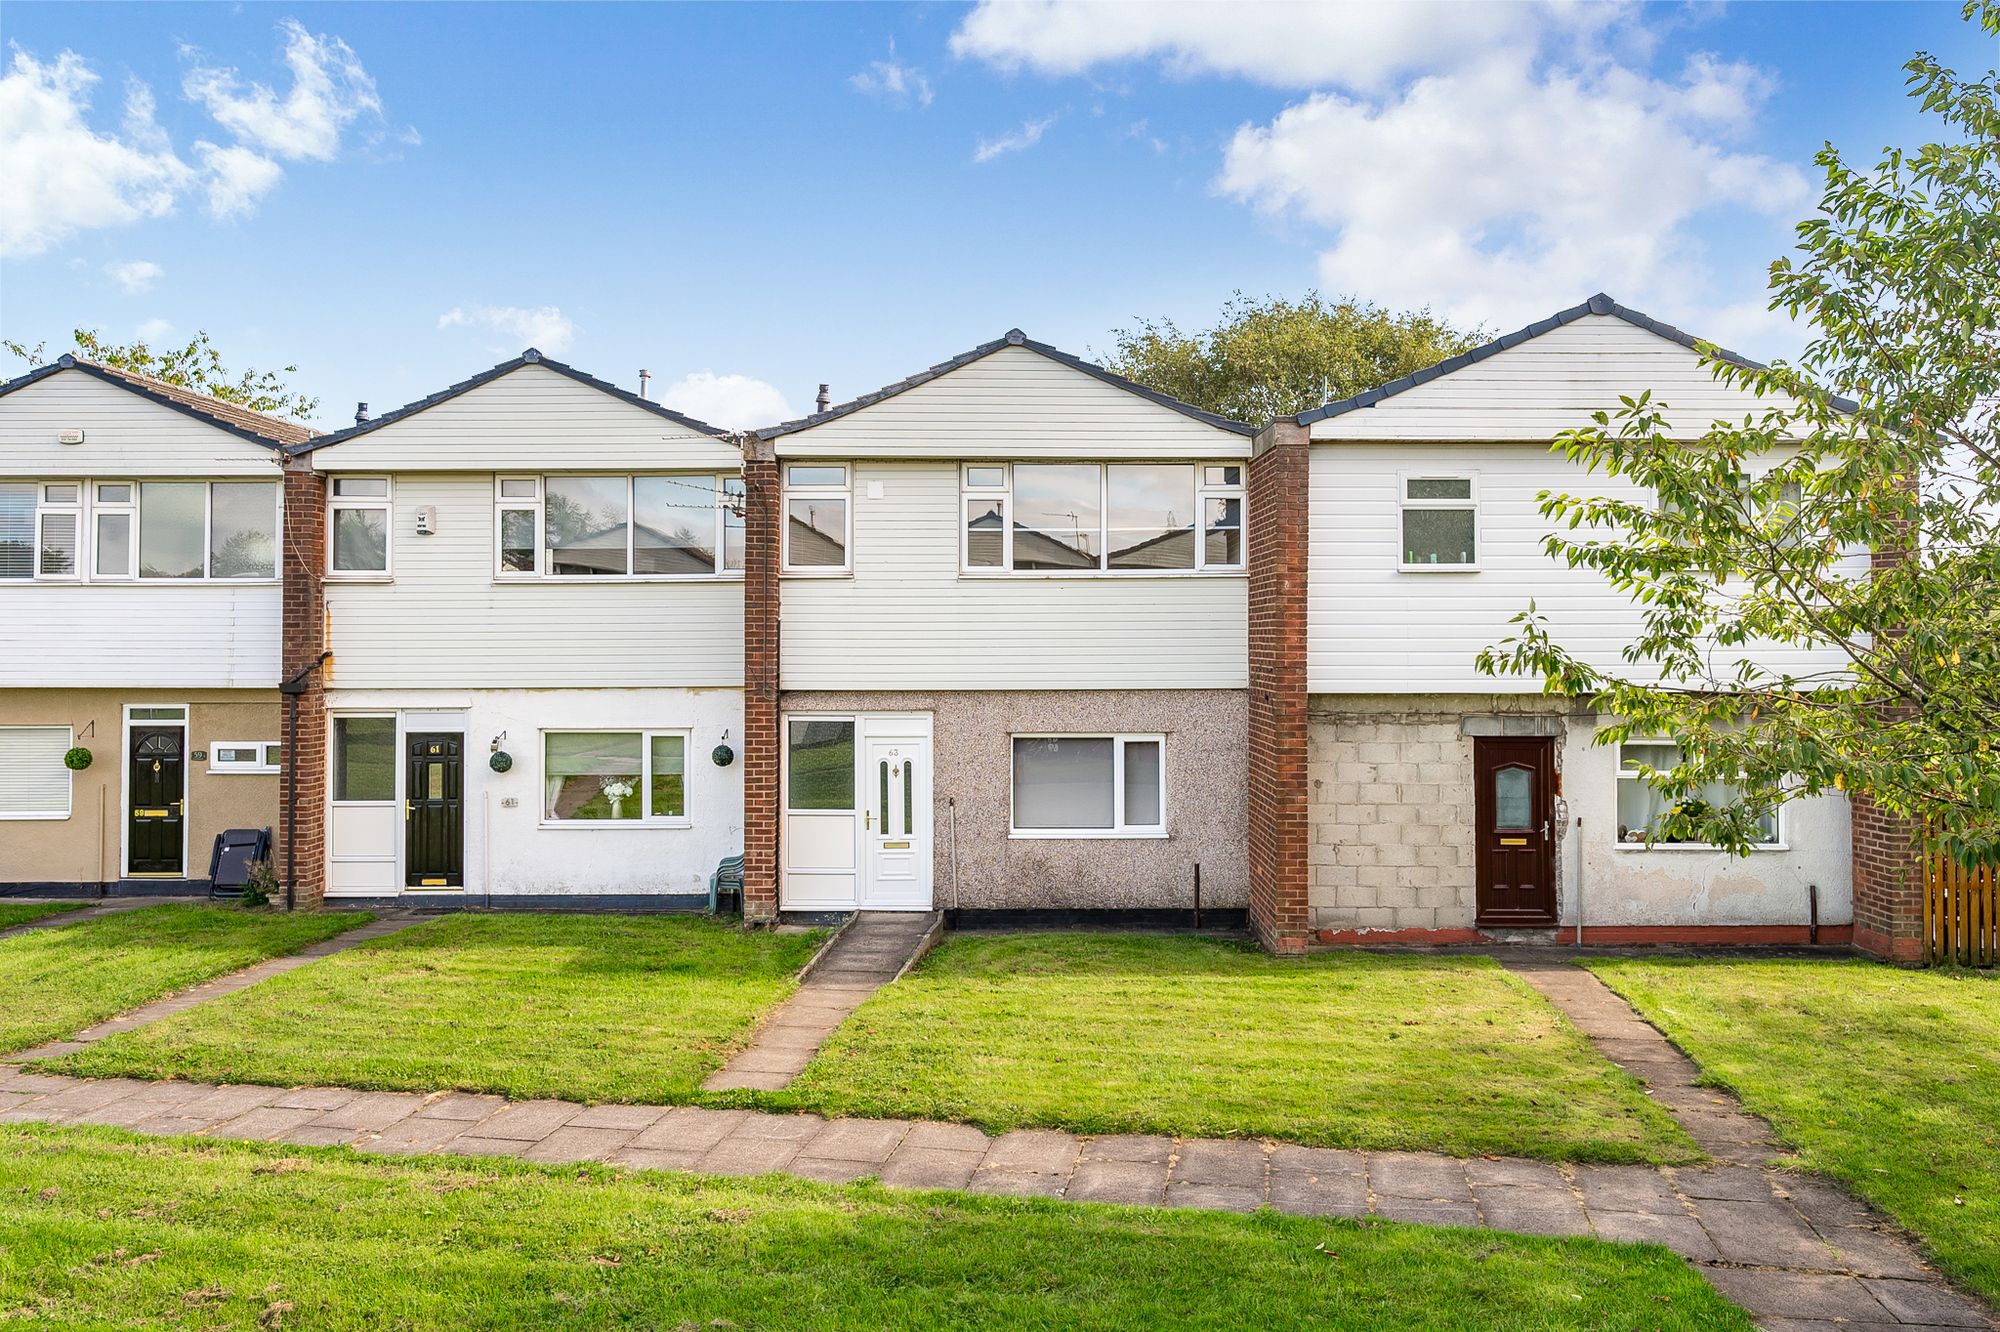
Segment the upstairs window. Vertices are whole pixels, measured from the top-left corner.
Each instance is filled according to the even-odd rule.
[[[843,464],[792,464],[785,465],[785,521],[783,539],[783,567],[786,571],[823,574],[847,572],[850,568],[848,555],[851,533],[851,512],[848,468]]]
[[[0,579],[55,581],[188,580],[269,580],[277,578],[278,485],[259,481],[97,481],[0,482]]]
[[[741,571],[743,543],[742,478],[702,474],[503,477],[497,479],[495,498],[496,575],[503,578],[544,577],[562,579],[665,579],[711,577]]]
[[[1476,478],[1468,476],[1406,476],[1401,479],[1401,568],[1406,571],[1476,570],[1478,561],[1478,515]]]
[[[961,477],[961,567],[966,573],[1099,573],[1228,572],[1244,568],[1244,478],[1241,464],[1131,463],[1021,463],[969,465]]]
[[[387,575],[390,570],[390,545],[392,521],[390,481],[385,477],[334,477],[329,488],[329,573],[355,575]]]

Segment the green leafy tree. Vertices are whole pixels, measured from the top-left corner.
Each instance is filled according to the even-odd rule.
[[[1650,392],[1560,437],[1555,448],[1579,466],[1636,483],[1642,500],[1542,493],[1540,510],[1556,526],[1543,545],[1559,561],[1600,572],[1641,607],[1643,629],[1615,667],[1585,659],[1531,605],[1512,637],[1480,654],[1485,671],[1541,675],[1548,693],[1591,697],[1618,721],[1599,732],[1600,742],[1664,735],[1680,746],[1679,764],[1641,773],[1674,808],[1654,835],[1747,849],[1763,815],[1798,797],[1845,789],[1919,824],[1933,846],[1970,864],[2000,863],[2000,239],[2000,78],[1965,79],[1922,53],[1907,63],[1911,94],[1947,131],[1917,152],[1886,150],[1874,167],[1853,166],[1829,143],[1816,157],[1826,179],[1819,215],[1798,225],[1796,252],[1771,266],[1771,306],[1809,323],[1811,339],[1797,360],[1757,369],[1703,353],[1717,379],[1760,396],[1764,404],[1738,422],[1717,422],[1697,439],[1677,436]],[[2000,36],[2000,0],[1972,0],[1965,17]],[[1703,803],[1712,782],[1736,785],[1737,803]],[[1773,663],[1807,654],[1835,665],[1794,671]]]
[[[199,331],[185,346],[156,348],[142,339],[125,345],[108,342],[92,329],[74,329],[72,353],[81,359],[146,376],[255,411],[288,418],[307,419],[318,410],[318,400],[295,389],[286,378],[298,373],[296,364],[274,371],[247,370],[231,373],[205,331]],[[30,347],[15,340],[0,340],[0,346],[32,367],[44,365],[64,354],[59,351],[50,356],[46,342]]]
[[[1330,303],[1311,290],[1297,301],[1269,296],[1259,303],[1238,292],[1227,302],[1217,323],[1209,329],[1186,334],[1171,319],[1147,320],[1114,332],[1115,350],[1105,363],[1112,371],[1198,407],[1236,419],[1260,424],[1373,388],[1478,345],[1488,336],[1481,329],[1459,330],[1426,311],[1394,313],[1348,296]]]

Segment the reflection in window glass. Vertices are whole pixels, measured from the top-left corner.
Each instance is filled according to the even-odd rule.
[[[788,725],[787,808],[793,810],[829,810],[852,811],[855,807],[855,723],[851,720],[789,720]]]
[[[712,479],[642,476],[633,480],[634,524],[634,560],[636,573],[660,575],[713,574],[716,569],[714,542],[716,500],[710,496]]]
[[[550,573],[565,576],[622,576],[630,572],[627,561],[627,541],[630,516],[627,480],[623,477],[548,477],[545,483],[544,523],[550,554]]]
[[[1013,467],[1014,533],[1014,568],[1018,570],[1096,569],[1100,566],[1098,546],[1102,514],[1099,467],[1087,464],[1020,464]]]
[[[723,500],[724,556],[724,569],[739,572],[745,567],[746,486],[741,477],[729,477],[722,481]]]
[[[1211,567],[1241,566],[1243,561],[1242,500],[1234,498],[1211,498],[1206,501],[1204,563]]]
[[[340,572],[384,572],[387,567],[388,512],[382,508],[337,508],[332,511],[333,569]]]
[[[1470,499],[1472,483],[1469,478],[1411,478],[1407,484],[1407,497],[1412,500]]]
[[[1124,745],[1124,822],[1127,827],[1158,827],[1162,822],[1162,770],[1161,743],[1156,740],[1127,740]]]
[[[966,527],[966,563],[969,568],[1004,568],[1006,531],[1005,500],[1001,497],[969,497],[965,503]]]
[[[1013,743],[1013,826],[1022,829],[1111,830],[1114,826],[1113,791],[1113,739],[1094,737],[1016,737]]]
[[[1403,563],[1407,565],[1469,565],[1474,563],[1475,515],[1470,509],[1406,509],[1403,513]]]
[[[395,797],[396,723],[394,717],[335,717],[332,722],[333,742],[333,800],[338,801],[392,801]]]
[[[787,503],[786,561],[789,566],[799,568],[843,568],[846,563],[846,499],[832,497],[792,498]]]
[[[144,482],[140,487],[140,576],[148,578],[202,578],[204,558],[204,527],[207,487],[201,483]]]
[[[133,515],[128,512],[99,512],[96,517],[95,571],[99,577],[130,577],[132,563],[132,529]]]
[[[1500,768],[1493,773],[1495,826],[1502,829],[1521,829],[1530,827],[1532,822],[1532,773],[1522,768]]]
[[[1115,464],[1107,467],[1109,567],[1116,569],[1191,569],[1195,567],[1194,524],[1196,515],[1194,466],[1183,464]]]
[[[36,489],[33,483],[0,482],[0,578],[26,579],[32,575],[33,565],[32,553],[36,505]]]
[[[657,735],[650,738],[650,788],[648,808],[652,817],[682,818],[686,815],[685,737],[678,735]]]
[[[1642,768],[1666,773],[1681,763],[1681,752],[1675,744],[1659,742],[1632,742],[1621,745],[1621,760],[1617,786],[1618,841],[1628,844],[1644,843],[1649,838],[1671,846],[1675,840],[1656,836],[1664,820],[1675,811],[1679,803],[1640,778]],[[1713,782],[1702,785],[1692,799],[1706,805],[1725,808],[1741,802],[1741,791],[1731,783]],[[1778,816],[1774,810],[1759,817],[1762,844],[1778,844]]]
[[[634,732],[579,732],[545,734],[544,818],[551,821],[637,820],[644,816],[640,796],[643,758],[641,734]]]
[[[45,512],[41,518],[41,536],[39,546],[39,572],[42,576],[70,577],[77,573],[79,512]]]
[[[800,488],[815,487],[839,488],[846,486],[846,468],[842,465],[812,465],[794,464],[787,467],[787,486]]]
[[[536,571],[535,511],[524,509],[503,509],[500,518],[501,569],[511,573],[532,573]]]
[[[210,575],[215,578],[276,577],[277,515],[277,487],[267,483],[216,482],[211,488],[210,543]]]
[[[965,485],[970,488],[987,488],[1004,487],[1006,483],[1006,468],[1002,466],[968,466],[965,470]]]

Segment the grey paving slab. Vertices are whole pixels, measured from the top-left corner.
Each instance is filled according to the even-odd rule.
[[[1282,1168],[1274,1162],[1268,1182],[1268,1197],[1271,1206],[1280,1211],[1303,1216],[1339,1216],[1358,1217],[1368,1215],[1370,1207],[1365,1173],[1318,1174]]]
[[[496,1157],[519,1157],[532,1145],[528,1140],[479,1137],[468,1132],[452,1139],[451,1153],[458,1155]]]
[[[1596,1210],[1684,1215],[1687,1209],[1671,1183],[1657,1171],[1647,1167],[1585,1166],[1575,1168],[1574,1184],[1587,1207]]]
[[[1475,1188],[1505,1185],[1519,1187],[1566,1190],[1570,1183],[1561,1168],[1551,1163],[1508,1158],[1470,1158],[1465,1163],[1467,1181]]]
[[[1061,1174],[981,1165],[966,1186],[969,1191],[1004,1196],[1057,1198],[1063,1196],[1068,1177]]]
[[[983,1156],[991,1140],[983,1131],[973,1126],[933,1122],[916,1122],[911,1125],[902,1145],[905,1149],[929,1149],[973,1153],[976,1157]]]
[[[282,1141],[304,1146],[351,1146],[363,1131],[308,1123],[292,1130],[283,1136]],[[454,1145],[455,1152],[463,1149]]]
[[[831,1120],[810,1142],[809,1156],[819,1158],[855,1161],[878,1164],[887,1160],[908,1133],[909,1125],[901,1121],[858,1119]]]
[[[743,1137],[732,1135],[709,1150],[702,1158],[698,1168],[703,1173],[730,1175],[755,1175],[782,1171],[800,1153],[799,1141],[767,1137]]]
[[[276,1140],[314,1120],[320,1112],[307,1108],[279,1108],[267,1106],[249,1111],[210,1130],[207,1136],[224,1139],[250,1141]]]
[[[1369,1184],[1374,1193],[1398,1198],[1471,1205],[1471,1195],[1464,1163],[1456,1159],[1404,1152],[1385,1152],[1368,1155]]]
[[[1774,1195],[1768,1172],[1741,1166],[1719,1166],[1711,1168],[1685,1168],[1668,1170],[1664,1173],[1676,1190],[1690,1198],[1762,1202],[1771,1201]],[[1853,1201],[1842,1192],[1841,1198]]]
[[[646,1149],[628,1145],[610,1152],[604,1159],[607,1163],[641,1169],[679,1171],[691,1171],[697,1168],[704,1151],[674,1151]]]
[[[1789,1205],[1777,1203],[1753,1203],[1707,1199],[1698,1205],[1698,1218],[1714,1242],[1722,1261],[1776,1267],[1828,1270],[1835,1266],[1831,1250]]]
[[[125,1097],[94,1108],[74,1114],[66,1121],[75,1124],[91,1124],[103,1126],[133,1128],[146,1120],[169,1110],[173,1106],[131,1097]]]
[[[884,1185],[914,1189],[963,1189],[971,1179],[979,1164],[980,1153],[911,1146],[907,1139],[883,1165],[877,1176]]]
[[[1897,1321],[1858,1278],[1838,1275],[1789,1272],[1770,1269],[1710,1267],[1703,1271],[1708,1280],[1725,1296],[1759,1317],[1811,1318],[1838,1321]]]
[[[258,1108],[267,1106],[284,1093],[281,1088],[252,1085],[225,1085],[213,1088],[205,1094],[181,1103],[177,1113],[186,1117],[229,1119]]]
[[[415,1113],[423,1105],[423,1098],[415,1093],[365,1092],[343,1104],[321,1113],[315,1122],[323,1127],[379,1131]]]
[[[360,1094],[352,1090],[337,1088],[307,1087],[290,1089],[270,1103],[276,1108],[309,1108],[324,1111],[335,1109],[350,1103]]]
[[[1169,1182],[1166,1192],[1166,1205],[1173,1206],[1247,1213],[1255,1210],[1265,1203],[1265,1194],[1263,1188],[1229,1184],[1174,1180]]]
[[[1110,1162],[1169,1162],[1175,1150],[1175,1139],[1164,1135],[1136,1135],[1110,1135],[1084,1140],[1079,1160],[1085,1163]]]
[[[467,1121],[477,1121],[500,1110],[508,1104],[506,1098],[497,1095],[460,1092],[451,1092],[442,1096],[427,1100],[416,1113],[421,1118]]]
[[[522,1155],[524,1160],[547,1163],[605,1160],[612,1152],[628,1146],[637,1135],[637,1130],[602,1128],[561,1127],[529,1146]]]
[[[1866,1278],[1859,1282],[1873,1298],[1895,1318],[1905,1323],[1933,1326],[1960,1327],[1988,1327],[1994,1325],[1983,1310],[1966,1297],[1936,1282],[1928,1282]]]
[[[1913,1246],[1891,1233],[1869,1227],[1842,1227],[1818,1231],[1834,1250],[1837,1267],[1863,1277],[1909,1280],[1933,1280],[1936,1276],[1923,1261]]]
[[[873,1175],[879,1168],[879,1163],[800,1155],[793,1158],[785,1173],[826,1183],[846,1183]]]
[[[737,1090],[778,1091],[789,1087],[797,1074],[781,1072],[757,1072],[724,1070],[713,1075],[702,1084],[705,1090],[714,1091]]]
[[[373,1152],[416,1154],[443,1151],[470,1126],[468,1121],[458,1119],[412,1115],[376,1133],[368,1134],[361,1139],[361,1145]]]
[[[1484,1189],[1475,1188],[1481,1220],[1489,1228],[1528,1234],[1559,1236],[1591,1234],[1592,1228],[1584,1208],[1568,1190],[1533,1188],[1499,1184]]]
[[[1002,1135],[991,1142],[982,1161],[982,1168],[1060,1175],[1067,1175],[1077,1162],[1081,1148],[1081,1142],[1070,1134],[1044,1130],[1019,1130]]]
[[[783,1142],[799,1147],[812,1140],[824,1129],[825,1121],[817,1115],[790,1115],[757,1113],[753,1112],[746,1115],[731,1131],[729,1137],[735,1139]]]
[[[739,1110],[714,1110],[698,1107],[678,1107],[671,1110],[653,1125],[637,1134],[631,1145],[636,1149],[664,1151],[689,1151],[704,1153],[719,1143],[748,1117],[748,1112]]]
[[[1250,1188],[1261,1192],[1268,1164],[1263,1144],[1256,1142],[1235,1140],[1190,1139],[1179,1142],[1172,1175],[1173,1182],[1194,1185],[1215,1185],[1236,1188]]]
[[[1077,1165],[1068,1182],[1064,1195],[1072,1200],[1139,1205],[1159,1205],[1163,1203],[1168,1180],[1168,1164],[1164,1161],[1084,1161]]]
[[[1381,1197],[1376,1200],[1375,1214],[1386,1219],[1414,1224],[1444,1226],[1476,1227],[1480,1225],[1478,1210],[1470,1203],[1452,1203],[1400,1197]]]
[[[574,1103],[550,1100],[538,1100],[512,1103],[481,1122],[479,1136],[490,1138],[505,1138],[538,1141],[567,1124],[583,1110],[582,1106]]]

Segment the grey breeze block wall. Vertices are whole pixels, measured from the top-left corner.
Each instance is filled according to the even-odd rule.
[[[784,712],[927,712],[933,715],[935,901],[940,908],[1075,909],[1186,908],[1192,905],[1194,866],[1200,863],[1204,906],[1241,908],[1248,904],[1246,690],[1150,690],[1146,691],[1026,691],[850,692],[788,691],[782,699]],[[1164,733],[1169,835],[1163,839],[1010,839],[1011,735],[1048,732]],[[952,876],[955,820],[957,879]]]
[[[1310,928],[1317,930],[1389,929],[1471,929],[1476,911],[1474,841],[1473,740],[1462,732],[1466,718],[1516,715],[1541,719],[1561,716],[1562,706],[1536,697],[1315,695],[1309,700]]]

